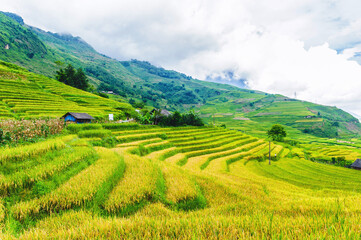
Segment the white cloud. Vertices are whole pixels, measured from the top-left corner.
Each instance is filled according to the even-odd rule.
[[[250,86],[255,89],[292,96],[297,92],[298,98],[324,104],[335,105],[361,115],[361,108],[357,103],[361,101],[361,66],[350,59],[361,50],[361,18],[359,12],[361,0],[257,0],[227,0],[223,1],[211,0],[186,0],[182,1],[156,0],[152,1],[140,0],[109,0],[97,1],[75,0],[54,1],[36,0],[2,0],[4,9],[20,14],[28,24],[57,32],[68,32],[82,37],[101,52],[119,59],[138,58],[203,79],[209,75],[220,75],[227,71],[233,71],[236,78],[247,78]]]

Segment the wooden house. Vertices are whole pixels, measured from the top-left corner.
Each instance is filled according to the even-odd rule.
[[[162,109],[161,108],[160,113],[159,115],[162,116],[170,116],[171,115],[171,111],[170,113],[168,110]],[[159,111],[159,109],[154,108],[151,112],[150,110],[150,114],[153,114],[157,111]]]
[[[361,170],[361,159],[356,159],[354,163],[351,164],[351,168]]]
[[[64,119],[65,122],[85,123],[91,123],[91,120],[94,120],[94,118],[88,114],[86,113],[79,113],[69,112],[60,118]]]

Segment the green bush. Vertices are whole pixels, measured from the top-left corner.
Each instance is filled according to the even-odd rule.
[[[97,137],[101,138],[112,135],[110,130],[98,129],[94,129],[96,130],[85,130],[78,132],[78,136],[81,138],[92,138]]]

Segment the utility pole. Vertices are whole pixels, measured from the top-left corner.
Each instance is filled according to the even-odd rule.
[[[269,141],[269,165],[271,165],[271,141]]]

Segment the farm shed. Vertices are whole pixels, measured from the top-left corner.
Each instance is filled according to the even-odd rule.
[[[60,117],[62,118],[67,122],[69,121],[77,123],[91,123],[91,120],[95,119],[87,113],[77,113],[69,112],[64,115],[64,116]]]
[[[161,109],[160,111],[160,115],[163,116],[169,116],[172,114],[170,112],[164,109]],[[156,111],[159,111],[159,109],[155,109],[155,108],[149,113],[152,114]]]
[[[361,159],[356,159],[355,162],[350,166],[354,169],[356,169],[361,170]]]

